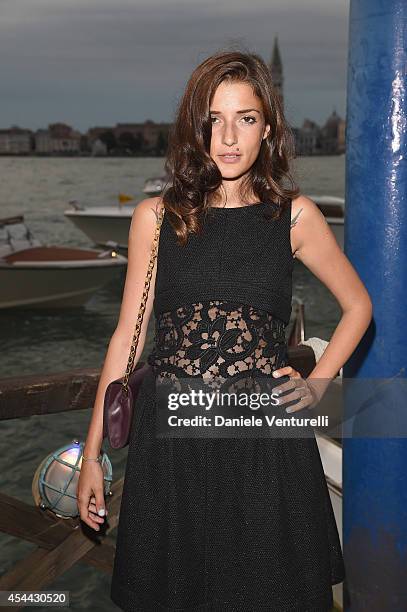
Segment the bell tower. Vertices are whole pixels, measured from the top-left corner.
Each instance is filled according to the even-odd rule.
[[[281,102],[284,109],[283,86],[284,79],[283,76],[283,69],[280,52],[278,44],[278,39],[277,34],[274,39],[274,44],[271,59],[269,65],[270,73],[271,71],[272,80],[280,96]]]

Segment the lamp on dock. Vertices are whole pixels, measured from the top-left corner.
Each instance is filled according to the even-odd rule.
[[[73,518],[79,515],[76,493],[79,475],[82,463],[82,456],[84,444],[76,440],[60,448],[46,457],[37,468],[32,483],[32,491],[35,502],[40,508],[50,510],[60,518]],[[105,495],[109,495],[112,479],[112,466],[107,454],[101,449],[101,465],[104,476],[104,487]]]

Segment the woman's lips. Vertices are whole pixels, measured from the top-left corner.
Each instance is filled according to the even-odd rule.
[[[236,155],[230,154],[232,155],[220,155],[219,157],[226,163],[235,163],[240,160],[241,155]]]

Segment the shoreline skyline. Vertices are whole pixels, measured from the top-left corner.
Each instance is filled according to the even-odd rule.
[[[143,122],[146,117],[157,123],[173,121],[178,99],[193,68],[216,50],[237,49],[258,53],[268,64],[272,58],[274,38],[278,35],[280,56],[283,64],[285,113],[290,126],[300,126],[306,117],[321,125],[334,107],[342,117],[346,109],[346,81],[348,42],[348,0],[341,0],[331,6],[319,0],[311,0],[305,7],[300,0],[274,0],[271,6],[267,0],[255,0],[249,5],[239,0],[232,7],[212,3],[192,4],[179,0],[166,4],[153,0],[139,0],[135,6],[130,0],[117,0],[113,6],[109,0],[60,0],[57,4],[52,0],[6,0],[0,11],[0,77],[2,84],[2,126],[18,125],[34,131],[50,123],[65,122],[83,133],[91,126],[111,125],[117,122]]]

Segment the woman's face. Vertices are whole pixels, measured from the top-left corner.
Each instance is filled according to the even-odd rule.
[[[210,151],[210,155],[217,165],[223,177],[230,179],[237,178],[248,171],[255,161],[258,155],[262,141],[268,135],[270,128],[265,122],[260,99],[255,95],[250,85],[242,82],[228,83],[223,81],[216,90],[210,108],[212,127],[212,133]],[[226,157],[227,153],[232,157]]]

